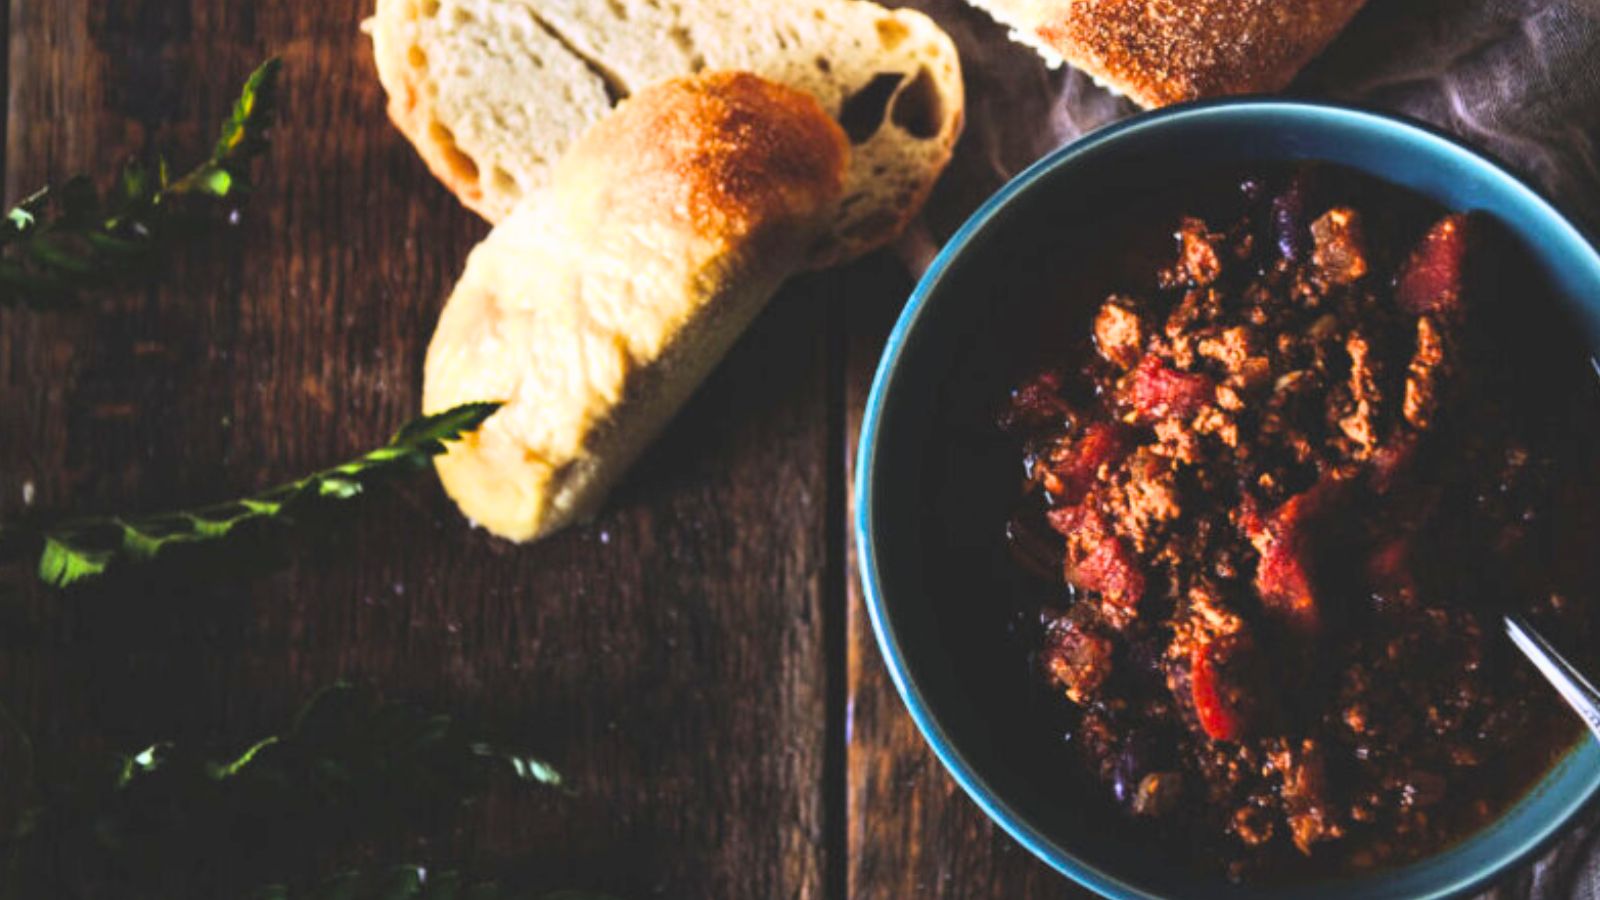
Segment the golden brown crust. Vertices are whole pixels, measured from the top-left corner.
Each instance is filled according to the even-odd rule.
[[[1041,4],[1043,15],[1036,32],[1073,65],[1101,79],[1147,108],[1206,97],[1278,90],[1287,85],[1302,67],[1328,45],[1363,5],[1364,0],[1066,0]]]
[[[715,73],[661,83],[636,94],[588,130],[557,167],[549,186],[531,195],[474,250],[436,328],[425,365],[423,408],[435,412],[475,398],[507,401],[473,437],[455,444],[435,464],[447,490],[469,517],[497,535],[520,541],[538,537],[594,513],[610,486],[713,368],[786,277],[796,271],[840,200],[849,148],[844,134],[811,96],[743,74]]]
[[[823,197],[836,197],[842,188],[849,151],[848,138],[811,95],[741,72],[719,72],[657,84],[636,94],[587,131],[556,168],[554,184],[592,192],[605,203],[625,203],[641,218],[658,217],[660,221],[678,223],[702,235],[742,236],[759,223],[792,221]],[[626,169],[628,178],[617,180],[617,168]]]

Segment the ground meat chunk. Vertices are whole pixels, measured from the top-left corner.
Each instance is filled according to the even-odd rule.
[[[1209,407],[1202,410],[1195,418],[1193,425],[1196,432],[1200,434],[1214,436],[1228,447],[1237,447],[1239,443],[1239,427],[1235,418],[1222,409]],[[1227,389],[1219,389],[1219,400],[1224,396],[1221,391]]]
[[[1105,493],[1105,505],[1116,532],[1131,543],[1135,551],[1145,553],[1153,548],[1156,536],[1161,526],[1178,518],[1182,512],[1178,487],[1176,462],[1146,447],[1138,450],[1128,459],[1119,476]]]
[[[1175,236],[1180,246],[1180,254],[1177,266],[1163,279],[1169,284],[1186,283],[1202,287],[1215,282],[1222,272],[1222,263],[1216,245],[1224,236],[1211,233],[1203,220],[1192,217],[1186,217],[1181,220],[1179,228]]]
[[[1092,627],[1064,619],[1053,624],[1048,633],[1046,644],[1041,654],[1041,663],[1045,671],[1064,691],[1066,696],[1075,703],[1085,704],[1092,700],[1111,674],[1114,646],[1110,639]]]
[[[1191,644],[1208,642],[1243,631],[1246,626],[1244,621],[1224,598],[1217,586],[1206,579],[1196,578],[1186,594],[1187,615],[1174,623],[1173,653],[1178,657],[1185,657]]]
[[[1170,418],[1157,421],[1152,429],[1158,441],[1153,450],[1182,463],[1193,464],[1200,460],[1202,452],[1199,439],[1199,433],[1180,420]]]
[[[1165,339],[1163,350],[1173,363],[1182,368],[1192,367],[1194,360],[1194,341],[1197,336],[1197,330],[1215,321],[1223,315],[1223,294],[1214,288],[1192,288],[1185,290],[1180,301],[1169,313],[1162,329],[1162,335]]]
[[[1268,810],[1256,805],[1245,805],[1236,810],[1230,822],[1230,830],[1241,842],[1252,847],[1263,845],[1272,839],[1275,831],[1273,816]]]
[[[1282,777],[1280,790],[1293,843],[1303,854],[1310,855],[1315,844],[1342,837],[1344,832],[1328,800],[1328,787],[1324,751],[1318,742],[1310,738],[1299,741],[1281,741],[1268,755],[1268,769]]]
[[[1311,223],[1310,229],[1313,241],[1312,263],[1324,277],[1337,284],[1348,284],[1363,278],[1369,270],[1364,231],[1359,213],[1347,207],[1337,207],[1329,210]]]
[[[1351,408],[1348,413],[1338,419],[1338,425],[1343,434],[1356,446],[1356,459],[1365,459],[1371,456],[1379,438],[1377,419],[1379,395],[1376,366],[1370,341],[1360,333],[1352,333],[1346,339],[1345,346],[1350,362],[1349,388]]]
[[[1443,332],[1431,317],[1425,315],[1417,320],[1415,351],[1409,364],[1403,402],[1403,416],[1412,426],[1420,430],[1428,429],[1439,401],[1438,393],[1445,374],[1446,358],[1445,338]]]
[[[1218,363],[1230,378],[1242,375],[1253,354],[1249,329],[1243,326],[1235,326],[1221,330],[1215,335],[1201,338],[1196,349],[1199,354]]]
[[[1103,357],[1123,369],[1132,368],[1138,361],[1143,352],[1145,337],[1144,326],[1132,303],[1124,298],[1112,297],[1103,305],[1094,322],[1094,333],[1097,348]]]

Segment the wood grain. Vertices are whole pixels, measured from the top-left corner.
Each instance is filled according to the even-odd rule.
[[[511,548],[470,530],[430,479],[360,515],[343,550],[258,583],[156,596],[115,588],[64,598],[29,589],[26,621],[0,639],[0,699],[30,729],[43,755],[96,747],[133,748],[158,738],[241,740],[276,727],[316,687],[342,677],[505,729],[562,766],[581,788],[579,797],[498,795],[467,829],[468,850],[524,868],[539,885],[604,889],[626,897],[821,897],[824,873],[825,585],[832,490],[827,303],[801,282],[782,295],[633,475],[601,521],[531,548]],[[256,4],[208,0],[17,0],[10,5],[7,196],[75,171],[110,172],[125,153],[164,147],[178,161],[203,156],[234,91],[253,65],[272,52],[285,57],[285,112],[263,181],[240,226],[186,251],[170,271],[79,316],[0,313],[0,517],[22,514],[25,490],[37,511],[149,509],[226,497],[347,456],[379,441],[417,409],[424,342],[468,249],[488,229],[437,186],[387,120],[360,23],[367,0]]]
[[[1075,898],[1095,896],[1069,882],[1025,850],[985,817],[943,768],[923,740],[897,694],[879,654],[855,572],[855,546],[850,544],[848,643],[848,896],[865,900],[897,898],[968,898],[976,895],[1015,898]],[[851,304],[846,324],[848,354],[846,372],[847,446],[855,448],[868,390],[885,339],[913,284],[897,265],[867,263],[857,267],[861,288],[858,302]],[[847,455],[848,477],[853,474],[854,454]]]
[[[458,833],[448,852],[513,865],[542,886],[600,888],[624,897],[747,898],[1086,897],[1010,840],[963,795],[925,746],[896,695],[874,645],[855,572],[846,501],[862,404],[886,333],[912,285],[900,263],[883,255],[791,284],[633,473],[599,521],[533,547],[515,548],[470,530],[429,477],[365,509],[333,548],[261,582],[157,592],[122,585],[64,597],[22,584],[21,601],[0,606],[0,697],[47,756],[173,739],[241,741],[277,726],[315,688],[342,677],[474,719],[553,759],[581,785],[579,796],[499,794]],[[224,498],[350,455],[379,441],[417,408],[424,343],[468,250],[488,229],[439,187],[388,123],[359,22],[371,0],[259,3],[230,0],[3,0],[5,196],[81,171],[109,173],[126,154],[164,150],[178,163],[202,156],[243,75],[272,52],[285,57],[286,111],[261,189],[239,224],[191,247],[157,278],[73,316],[0,311],[0,516],[154,508]],[[948,231],[982,198],[975,173],[1013,169],[1026,160],[998,160],[992,138],[958,148],[956,190],[942,193],[935,232]],[[958,0],[918,1],[968,43],[1002,33]],[[16,808],[16,741],[0,728],[0,818]],[[1005,97],[1006,74],[973,68],[968,85]],[[1529,897],[1540,880],[1518,873],[1496,896]],[[981,101],[973,115],[1045,114]]]

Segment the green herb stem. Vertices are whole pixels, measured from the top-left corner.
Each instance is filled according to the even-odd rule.
[[[79,175],[55,187],[46,187],[23,199],[0,220],[0,306],[19,306],[37,309],[62,309],[76,306],[84,293],[112,287],[152,264],[178,236],[197,233],[233,208],[252,190],[251,165],[267,148],[267,135],[277,116],[280,61],[274,58],[261,65],[247,80],[209,158],[190,171],[173,178],[164,159],[153,165],[133,160],[124,166],[115,185],[103,195],[89,178]]]
[[[360,497],[378,480],[425,468],[432,457],[444,452],[446,442],[458,439],[477,428],[499,408],[499,403],[473,403],[414,420],[399,430],[386,445],[347,462],[249,497],[187,510],[135,516],[117,515],[77,519],[39,530],[30,543],[38,552],[37,575],[47,584],[64,589],[105,575],[113,566],[152,562],[176,547],[227,541],[247,526],[274,524],[291,525],[317,509]],[[15,528],[0,536],[0,542],[12,556],[30,544],[27,533]]]

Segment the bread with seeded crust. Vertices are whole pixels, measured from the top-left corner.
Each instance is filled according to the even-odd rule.
[[[1364,4],[1362,0],[1060,0],[968,0],[1011,29],[1014,38],[1031,46],[1053,62],[1065,61],[1148,109],[1206,97],[1280,90],[1339,34]]]

